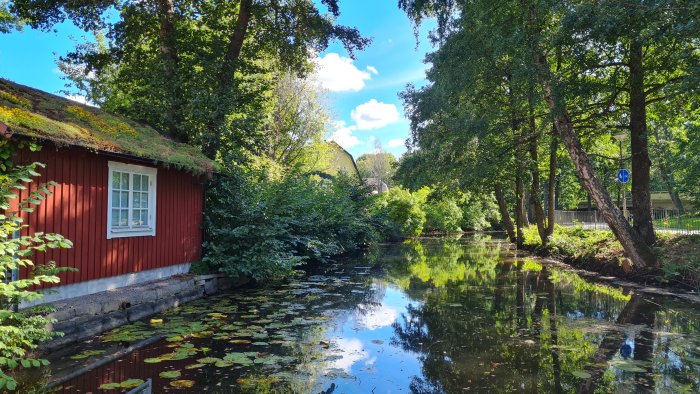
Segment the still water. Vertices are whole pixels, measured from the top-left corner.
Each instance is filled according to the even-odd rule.
[[[590,282],[571,272],[549,267],[533,259],[517,256],[507,243],[484,234],[457,239],[426,239],[374,247],[361,256],[326,264],[294,279],[257,288],[240,289],[230,293],[194,302],[146,321],[119,328],[53,361],[53,380],[88,360],[158,333],[166,338],[60,385],[59,393],[125,392],[142,381],[152,378],[153,392],[414,393],[515,392],[700,392],[700,306],[673,298],[647,297],[629,290]]]

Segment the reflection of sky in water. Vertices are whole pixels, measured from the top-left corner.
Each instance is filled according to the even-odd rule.
[[[361,305],[353,315],[344,315],[345,322],[327,335],[334,349],[331,355],[342,355],[343,359],[335,359],[327,363],[327,370],[335,368],[359,378],[332,379],[337,386],[336,392],[355,393],[377,393],[407,392],[411,376],[422,376],[421,364],[416,355],[389,344],[394,335],[393,324],[402,313],[406,313],[406,306],[411,300],[401,291],[392,287],[387,287],[384,296],[379,305]],[[331,382],[325,382],[319,389],[325,389]]]

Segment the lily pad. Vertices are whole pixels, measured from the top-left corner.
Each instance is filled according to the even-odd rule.
[[[589,373],[585,371],[581,370],[577,370],[572,372],[571,373],[571,374],[579,378],[584,379],[588,379],[592,377],[593,376]]]
[[[146,363],[159,363],[163,361],[161,358],[147,358],[143,360]]]
[[[216,362],[221,360],[220,358],[212,357],[206,357],[197,360],[198,363],[207,364],[211,364],[216,363]]]
[[[196,381],[190,380],[174,380],[169,383],[170,386],[177,388],[190,388],[194,386],[195,382]]]
[[[179,370],[176,370],[172,371],[166,371],[159,373],[159,376],[163,378],[172,379],[177,378],[181,376],[181,372]]]
[[[112,390],[116,389],[121,388],[121,384],[119,383],[103,383],[105,384],[101,384],[98,388],[102,390]]]
[[[229,343],[236,344],[250,344],[251,342],[250,340],[240,339],[233,339],[235,340],[230,340]]]
[[[197,364],[192,364],[185,366],[185,369],[199,369],[205,366],[205,364],[199,363],[195,363]]]
[[[120,387],[123,388],[133,388],[138,386],[144,383],[144,380],[140,379],[128,379],[120,383]]]
[[[215,363],[215,366],[220,368],[229,367],[235,364],[231,361],[220,360]]]
[[[242,365],[249,365],[253,364],[253,360],[252,360],[244,353],[228,353],[222,358],[226,361],[233,362],[231,363]]]

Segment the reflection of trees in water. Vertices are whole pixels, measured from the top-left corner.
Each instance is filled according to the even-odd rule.
[[[597,344],[605,335],[592,328],[598,322],[617,322],[630,312],[636,324],[653,325],[657,309],[632,310],[636,301],[615,289],[591,283],[569,273],[552,272],[545,268],[539,272],[522,269],[523,260],[515,260],[501,264],[492,260],[499,256],[491,251],[479,251],[480,246],[457,248],[452,245],[411,245],[404,270],[393,265],[388,269],[391,280],[400,285],[421,304],[411,304],[393,326],[395,334],[392,344],[421,355],[424,377],[412,377],[411,390],[416,393],[462,392],[464,387],[470,386],[478,390],[504,391],[523,388],[535,392],[573,392],[579,389],[579,379],[572,374],[595,362]],[[638,330],[635,339],[635,358],[650,360],[658,343],[651,330]],[[653,385],[652,372],[650,368],[635,375],[636,391]],[[606,363],[610,359],[609,355],[601,360]]]

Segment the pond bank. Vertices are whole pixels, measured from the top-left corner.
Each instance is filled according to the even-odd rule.
[[[700,292],[700,235],[680,235],[658,234],[659,240],[653,248],[658,260],[660,267],[649,267],[637,270],[631,268],[621,246],[609,230],[589,230],[578,227],[569,228],[557,226],[546,247],[542,247],[536,227],[532,226],[525,229],[524,249],[541,257],[550,258],[564,263],[574,268],[595,272],[601,275],[613,276],[643,287],[649,286],[662,287],[669,292],[682,294],[691,291],[696,293]]]
[[[94,337],[101,333],[151,316],[194,300],[242,285],[244,283],[234,283],[220,275],[179,275],[165,279],[116,289],[93,294],[45,304],[54,310],[49,316],[57,321],[49,327],[51,331],[64,333],[63,335],[41,345],[42,350],[50,351],[61,348],[73,343]]]

